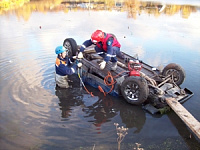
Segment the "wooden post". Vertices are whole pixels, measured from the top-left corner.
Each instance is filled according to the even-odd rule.
[[[193,117],[192,114],[189,113],[176,99],[172,98],[166,98],[166,101],[167,103],[174,111],[182,120],[192,131],[200,140],[200,122]]]

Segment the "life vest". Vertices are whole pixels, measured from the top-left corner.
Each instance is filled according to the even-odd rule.
[[[121,45],[120,44],[114,36],[110,34],[106,34],[106,37],[102,40],[104,41],[100,41],[102,42],[102,46],[98,43],[96,44],[97,46],[105,51],[107,51],[107,42],[110,37],[113,37],[113,41],[112,46],[115,47],[119,47],[120,49]]]
[[[78,66],[74,64],[75,65],[71,65],[74,63],[71,62],[70,58],[68,58],[65,60],[57,57],[56,60],[55,64],[56,74],[61,75],[59,76],[73,75],[71,74],[75,73],[75,71],[77,67]]]
[[[64,61],[60,59],[57,57],[56,60],[55,64],[57,67],[61,64],[62,64],[66,65],[66,61]]]

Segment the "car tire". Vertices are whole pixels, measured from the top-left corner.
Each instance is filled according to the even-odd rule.
[[[186,74],[185,76],[185,72],[183,68],[179,65],[174,63],[171,63],[169,64],[163,69],[162,74],[162,75],[166,76],[172,73],[172,71],[174,71],[173,76],[173,80],[178,86],[182,84],[184,82]]]
[[[149,94],[149,90],[147,82],[144,78],[137,76],[131,76],[129,77],[128,77],[122,82],[121,87],[121,91],[122,95],[127,102],[131,104],[138,105],[139,105],[143,103],[147,100]]]
[[[78,50],[78,47],[76,41],[72,38],[68,38],[64,40],[63,45],[65,48],[69,50],[68,56],[71,57],[71,56],[75,56]]]

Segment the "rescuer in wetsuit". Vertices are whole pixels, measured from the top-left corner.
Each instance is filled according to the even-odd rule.
[[[77,67],[81,67],[82,65],[82,63],[78,63],[77,65],[73,63],[76,58],[76,56],[70,57],[68,57],[68,52],[69,52],[66,48],[62,46],[58,46],[57,48],[56,46],[55,52],[57,55],[56,61],[55,64],[56,75],[55,76],[56,85],[57,85],[62,88],[67,88],[69,87],[68,80],[68,75],[71,75],[75,73],[77,68]]]
[[[111,60],[112,64],[111,70],[116,70],[117,66],[117,59],[116,55],[117,56],[123,59],[124,59],[124,55],[120,52],[120,47],[121,47],[120,43],[119,43],[114,35],[107,33],[101,31],[101,30],[97,30],[91,35],[91,39],[87,40],[81,45],[79,55],[78,53],[78,58],[83,58],[83,50],[84,52],[85,48],[91,46],[92,44],[96,44],[95,49],[97,53],[98,54],[105,59],[104,60],[104,61],[99,64],[100,65],[100,69],[103,70],[105,67],[107,62]]]

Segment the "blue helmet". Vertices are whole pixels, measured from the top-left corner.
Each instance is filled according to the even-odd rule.
[[[58,46],[57,48],[56,46],[55,53],[58,54],[65,52],[63,51],[67,51],[67,49],[66,48],[62,46]]]

